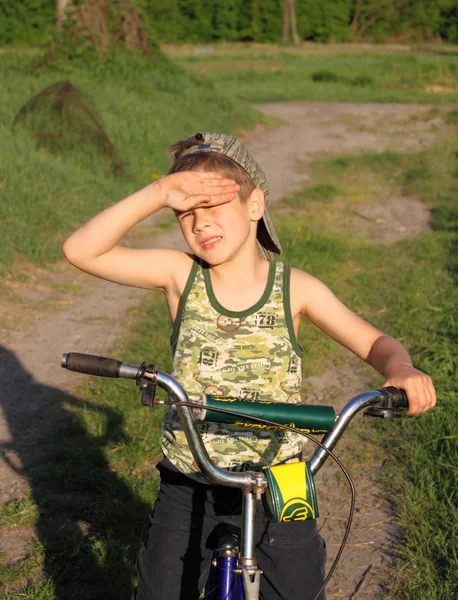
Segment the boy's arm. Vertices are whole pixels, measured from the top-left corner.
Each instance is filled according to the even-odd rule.
[[[407,414],[411,415],[423,413],[436,405],[436,394],[430,377],[413,367],[409,354],[400,342],[388,336],[359,317],[338,300],[328,287],[312,276],[293,268],[291,286],[292,310],[306,317],[314,324],[335,340],[347,348],[382,374],[385,378],[383,386],[393,385],[406,391],[409,401],[409,407]]]
[[[366,361],[385,376],[383,387],[392,386],[406,390],[409,402],[408,416],[425,412],[436,405],[436,393],[431,378],[427,375],[413,367],[409,354],[400,342],[382,333],[373,344]]]
[[[68,261],[82,270],[98,277],[122,284],[149,289],[166,289],[171,285],[173,276],[191,259],[185,254],[174,250],[158,249],[139,250],[122,247],[117,245],[123,236],[138,223],[150,215],[166,207],[176,210],[189,210],[198,206],[208,206],[229,202],[234,198],[239,187],[233,180],[227,179],[217,173],[195,172],[184,172],[170,175],[148,186],[101,212],[68,237],[63,246],[63,252]]]

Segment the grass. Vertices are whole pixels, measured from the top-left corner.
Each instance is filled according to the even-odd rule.
[[[413,354],[416,365],[432,376],[438,392],[439,404],[436,410],[420,418],[397,423],[381,424],[382,435],[375,436],[392,458],[383,481],[406,531],[398,552],[404,563],[393,579],[388,598],[421,600],[453,598],[458,592],[458,537],[455,526],[458,510],[456,491],[458,487],[458,413],[456,401],[458,395],[456,346],[458,339],[458,320],[456,314],[458,299],[457,275],[458,225],[456,202],[458,183],[456,138],[443,141],[433,149],[413,155],[369,154],[324,159],[314,164],[315,182],[332,184],[337,178],[343,191],[354,184],[354,172],[375,178],[385,170],[385,189],[421,198],[432,210],[432,232],[391,246],[358,246],[339,235],[317,233],[312,209],[304,202],[302,216],[293,223],[287,217],[284,225],[289,243],[287,251],[292,252],[296,263],[327,281],[336,292],[367,319],[393,335],[402,338]],[[312,356],[318,354],[311,364],[311,370],[319,369],[319,362],[332,348],[310,327],[303,347],[313,349]],[[305,243],[306,253],[301,247]]]
[[[170,65],[133,64],[123,57],[115,57],[105,72],[68,64],[32,71],[35,58],[17,53],[0,55],[1,88],[5,102],[0,113],[1,151],[5,159],[0,178],[0,216],[3,228],[0,244],[4,272],[11,271],[16,257],[44,265],[60,258],[60,244],[64,234],[104,206],[154,179],[168,167],[164,151],[169,142],[201,128],[248,129],[259,117],[244,104],[232,99],[236,94],[250,101],[284,99],[427,102],[439,104],[457,100],[447,92],[436,94],[425,92],[425,86],[457,87],[453,52],[408,51],[404,48],[336,46],[292,48],[230,45],[215,48],[214,55],[190,56],[194,49],[173,49],[184,68],[203,73],[206,83]],[[378,425],[373,434],[392,457],[385,484],[406,529],[399,551],[404,564],[393,576],[389,597],[399,599],[440,600],[456,596],[458,541],[455,526],[458,452],[457,435],[457,301],[458,247],[457,236],[458,148],[455,139],[444,139],[431,149],[416,153],[362,153],[322,158],[311,165],[311,185],[272,212],[288,260],[323,279],[357,313],[406,343],[418,365],[433,376],[440,396],[439,409],[418,419]],[[7,556],[0,557],[0,593],[5,600],[72,600],[129,597],[134,580],[134,561],[158,486],[154,465],[161,453],[158,435],[163,414],[140,407],[137,390],[130,381],[90,380],[74,395],[52,390],[56,421],[45,426],[39,454],[16,450],[29,479],[30,497],[1,507],[2,527],[12,530],[35,526],[37,537],[22,560],[10,565]],[[114,177],[102,160],[89,161],[77,151],[64,158],[39,150],[28,133],[10,130],[13,117],[25,101],[48,84],[65,77],[82,89],[100,116],[125,166],[126,178]],[[432,209],[433,231],[393,245],[368,244],[351,236],[352,231],[336,224],[352,206],[389,193],[416,196]],[[150,298],[128,318],[139,325],[109,353],[130,363],[154,359],[162,370],[171,370],[168,315],[162,298]],[[325,363],[343,355],[336,344],[312,326],[304,326],[299,340],[305,351],[304,376],[320,373]],[[457,123],[456,110],[442,106],[424,119],[444,115],[451,128]],[[39,385],[37,393],[50,394],[50,389]],[[314,81],[313,74],[333,73]]]
[[[307,200],[293,216],[284,211],[285,204],[274,207],[273,216],[284,247],[285,259],[321,278],[354,310],[392,335],[402,338],[413,354],[416,364],[434,376],[440,399],[439,409],[420,418],[386,424],[378,422],[372,434],[391,456],[386,485],[407,530],[399,551],[405,564],[393,580],[389,597],[400,599],[437,600],[453,597],[458,574],[457,554],[458,536],[455,531],[458,449],[456,396],[458,392],[456,346],[458,340],[456,260],[458,214],[455,203],[458,181],[456,174],[456,139],[448,139],[430,149],[416,154],[389,153],[330,156],[313,163],[311,186],[296,197]],[[158,485],[154,464],[160,455],[159,430],[162,414],[140,406],[137,390],[130,381],[89,380],[75,397],[61,393],[58,404],[67,419],[49,433],[40,458],[21,456],[29,476],[31,497],[19,504],[7,505],[5,528],[34,522],[39,537],[26,558],[7,570],[3,583],[3,597],[7,600],[26,598],[30,600],[128,598],[134,579],[134,560]],[[328,222],[319,219],[319,206],[327,210],[335,196],[351,206],[358,186],[370,178],[373,183],[373,192],[415,194],[433,209],[433,231],[390,245],[368,244],[330,228]],[[129,317],[138,324],[130,336],[113,348],[110,355],[129,362],[153,360],[166,372],[171,366],[168,338],[170,331],[165,304],[161,297],[149,299]],[[325,362],[341,355],[338,345],[314,328],[304,325],[299,340],[305,350],[304,375],[319,374]]]
[[[3,525],[9,527],[22,527],[28,525],[34,525],[36,522],[36,507],[29,497],[27,499],[15,501],[5,504],[0,505],[0,519]]]
[[[458,125],[458,110],[455,109],[448,112],[446,119],[447,122],[456,125]]]
[[[326,183],[327,184],[320,184],[311,186],[292,196],[285,199],[284,203],[289,206],[296,208],[300,208],[305,204],[309,204],[310,202],[325,203],[330,203],[337,196],[341,193],[340,189],[335,185]]]
[[[199,53],[198,48],[191,46],[166,46],[166,52],[179,64],[223,89],[231,89],[242,99],[252,102],[303,101],[338,102],[397,102],[438,104],[455,103],[458,86],[458,69],[456,63],[456,47],[440,53],[436,47],[417,48],[404,46],[331,45],[307,44],[297,48],[268,45],[214,44],[211,52]]]
[[[61,259],[61,245],[65,236],[96,212],[149,183],[168,170],[170,163],[166,153],[169,144],[199,130],[220,130],[231,131],[251,128],[263,118],[244,102],[220,93],[211,83],[202,81],[164,58],[158,58],[153,64],[131,55],[115,54],[107,61],[90,65],[76,61],[44,66],[39,57],[17,51],[0,54],[0,87],[2,98],[0,109],[0,151],[3,158],[0,173],[0,221],[2,228],[0,239],[0,274],[14,274],[16,259],[42,266]],[[119,176],[114,175],[109,161],[105,159],[96,144],[81,147],[81,139],[90,135],[75,126],[76,118],[67,128],[76,127],[69,137],[67,151],[56,153],[46,146],[38,144],[31,131],[23,127],[12,127],[16,114],[29,99],[51,84],[66,79],[83,93],[84,100],[97,116],[113,144],[124,171]],[[62,126],[51,121],[45,128],[52,136]]]
[[[247,130],[263,118],[243,101],[255,102],[285,100],[455,103],[458,76],[453,49],[442,52],[402,47],[307,45],[298,49],[278,46],[215,45],[213,53],[195,54],[195,47],[168,48],[174,63],[161,56],[152,64],[132,55],[115,54],[108,61],[89,64],[76,61],[44,65],[39,55],[16,51],[1,53],[0,60],[2,102],[0,109],[0,150],[4,158],[0,173],[0,275],[17,276],[22,260],[42,267],[61,259],[60,246],[67,234],[92,215],[166,172],[169,165],[165,150],[170,143],[200,129]],[[75,130],[67,152],[53,151],[51,147],[38,143],[32,132],[22,127],[11,128],[15,117],[26,102],[50,84],[67,79],[82,92],[84,101],[94,110],[115,148],[116,158],[124,167],[116,177],[97,145],[81,145],[81,130]],[[456,109],[443,108],[444,117],[451,125],[457,122]],[[442,86],[442,93],[425,92],[427,86]]]

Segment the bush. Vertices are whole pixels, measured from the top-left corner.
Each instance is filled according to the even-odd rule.
[[[49,42],[55,30],[56,8],[56,4],[55,0],[1,0],[0,5],[0,46],[6,46],[25,47],[44,46]]]
[[[356,0],[302,0],[296,4],[298,33],[302,39],[320,42],[343,42],[353,37],[381,42],[391,38],[419,41],[439,38],[451,42],[458,42],[458,7],[455,2],[429,2],[425,0],[413,0],[394,9],[393,0],[382,0],[374,9],[374,3],[364,0],[359,3],[359,16],[356,20],[356,28],[352,25],[356,11]],[[204,43],[220,40],[237,41],[280,42],[282,35],[283,9],[281,0],[132,0],[143,17],[145,27],[153,32],[161,43],[200,42]],[[55,0],[0,0],[0,46],[46,46],[55,31]],[[127,4],[118,0],[110,0],[110,10],[118,10]],[[74,5],[82,4],[86,0],[73,0]]]
[[[335,73],[331,71],[325,70],[322,70],[312,73],[312,80],[316,82],[336,82],[341,80],[342,78]]]

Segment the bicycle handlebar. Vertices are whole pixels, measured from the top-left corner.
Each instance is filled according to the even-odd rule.
[[[61,361],[61,366],[75,372],[98,376],[116,378],[123,378],[136,379],[141,373],[143,365],[136,365],[122,362],[114,359],[87,354],[77,353],[63,353]]]
[[[211,483],[246,489],[260,489],[264,487],[264,474],[255,472],[233,473],[218,468],[212,463],[203,443],[186,392],[173,377],[154,368],[149,370],[145,363],[141,365],[131,364],[108,358],[80,353],[67,353],[62,356],[61,366],[73,371],[104,377],[114,377],[134,379],[142,387],[141,380],[146,380],[163,388],[176,403],[179,414],[189,446],[198,466]],[[385,417],[400,416],[399,408],[408,408],[407,396],[404,391],[393,387],[382,388],[382,389],[363,393],[350,400],[336,417],[333,430],[322,438],[321,446],[310,459],[311,473],[316,474],[326,460],[352,419],[360,410],[367,409],[365,413],[370,416]],[[252,417],[256,418],[257,404],[253,402],[254,409]]]
[[[330,406],[288,403],[268,401],[260,401],[208,395],[203,395],[202,400],[202,409],[195,410],[195,415],[198,420],[221,423],[233,424],[243,427],[254,427],[264,429],[277,429],[284,425],[291,426],[302,432],[314,434],[323,434],[332,431],[335,421],[335,413],[334,408]],[[257,419],[262,419],[279,424],[277,426],[264,424]]]
[[[211,460],[203,442],[191,409],[188,405],[190,401],[185,391],[173,377],[156,369],[149,370],[144,363],[140,365],[130,364],[98,356],[75,353],[65,353],[61,360],[61,366],[73,371],[106,377],[116,377],[133,379],[142,387],[152,383],[164,389],[175,402],[189,447],[194,457],[196,464],[206,477],[207,483],[239,488],[246,490],[262,490],[267,484],[265,477],[262,473],[247,472],[235,473],[226,471],[215,466]]]
[[[388,402],[391,401],[393,407],[407,409],[409,405],[407,396],[406,392],[402,389],[397,388],[393,386],[388,386],[379,390],[384,395]]]
[[[408,400],[405,391],[392,386],[389,386],[378,390],[365,392],[354,397],[346,404],[336,418],[336,422],[333,431],[328,434],[323,438],[322,443],[327,450],[332,450],[355,415],[363,409],[367,409],[364,414],[368,416],[386,417],[384,418],[401,416],[399,408],[408,408]],[[311,472],[315,475],[327,459],[329,455],[324,448],[319,448],[315,453],[310,461]]]
[[[408,409],[408,400],[407,395],[404,390],[391,386],[379,389],[382,396],[381,404],[372,406],[365,411],[364,415],[383,418],[392,417],[397,417],[401,416],[399,409]]]
[[[138,365],[125,363],[109,358],[77,353],[67,353],[62,356],[61,366],[70,370],[98,376],[127,378],[135,380],[142,392],[142,404],[153,406],[156,384],[165,390],[172,402],[176,405],[189,448],[197,466],[205,476],[207,483],[239,488],[243,490],[243,519],[241,549],[238,565],[243,575],[247,597],[258,598],[256,583],[259,585],[259,572],[255,556],[255,548],[253,526],[256,511],[255,494],[258,498],[267,486],[267,479],[263,472],[230,472],[219,468],[211,461],[200,434],[192,406],[197,407],[197,412],[218,414],[222,409],[218,405],[217,398],[207,396],[201,404],[190,403],[187,394],[175,378],[156,369],[155,365]],[[380,417],[400,416],[399,408],[407,408],[408,404],[405,392],[393,387],[362,393],[351,399],[332,422],[334,413],[332,407],[313,407],[302,405],[306,409],[332,409],[332,415],[326,410],[330,431],[320,441],[314,440],[320,446],[309,462],[310,470],[314,476],[331,454],[342,469],[350,485],[352,496],[348,520],[341,546],[325,581],[314,599],[321,598],[321,594],[333,572],[342,552],[349,533],[355,504],[354,486],[349,475],[332,451],[353,417],[363,409],[367,409],[365,414]],[[249,419],[259,423],[260,409],[265,410],[266,406],[260,407],[258,402],[243,402],[238,407],[248,409],[232,413],[239,419]],[[271,420],[265,422],[274,426],[281,412],[286,420],[293,414],[290,409],[286,415],[282,406],[276,407]],[[283,425],[284,429],[297,431],[297,425],[292,426]],[[301,409],[301,405],[287,405],[291,410]],[[251,579],[252,572],[256,574],[258,579]],[[294,413],[294,419],[298,420],[299,414]]]

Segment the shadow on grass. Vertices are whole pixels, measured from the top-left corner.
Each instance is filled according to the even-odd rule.
[[[123,416],[109,407],[102,407],[78,399],[55,388],[40,384],[25,370],[13,353],[0,346],[0,401],[10,434],[11,441],[2,444],[6,456],[16,455],[21,464],[20,468],[9,465],[27,479],[33,500],[37,507],[36,535],[42,548],[45,576],[53,582],[54,595],[45,597],[61,600],[129,599],[132,589],[135,560],[142,532],[151,506],[146,505],[110,467],[104,454],[104,449],[108,443],[125,441],[123,430]],[[71,407],[104,413],[105,425],[100,436],[90,435]],[[23,575],[30,577],[27,571]]]

